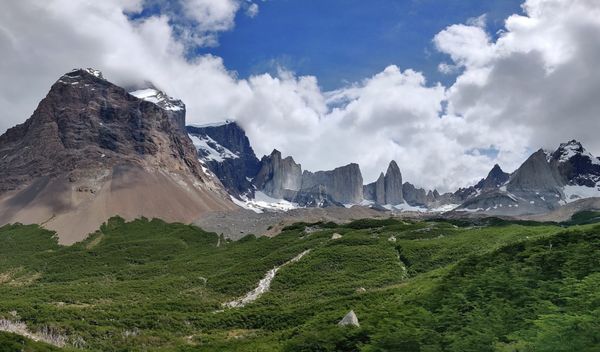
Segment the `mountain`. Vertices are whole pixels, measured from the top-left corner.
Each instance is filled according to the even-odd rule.
[[[392,160],[389,165],[385,175],[381,173],[377,181],[364,186],[365,201],[366,200],[372,201],[380,205],[398,205],[404,203],[402,177],[400,170],[396,162]]]
[[[307,171],[303,171],[302,178],[301,191],[305,193],[324,193],[330,196],[333,201],[343,204],[359,204],[363,199],[363,180],[359,165],[354,162],[345,166],[339,167],[329,171],[319,171],[314,173]]]
[[[382,171],[376,181],[366,185],[364,185],[363,189],[364,199],[366,200],[375,202],[377,204],[384,205],[386,204],[385,195],[385,176]]]
[[[169,221],[192,222],[203,212],[234,208],[220,182],[204,172],[196,156],[196,151],[190,139],[181,129],[181,116],[185,116],[185,107],[181,105],[181,110],[166,109],[160,102],[141,99],[104,79],[100,72],[92,69],[78,69],[64,75],[56,82],[28,120],[6,131],[0,138],[0,225],[14,222],[43,224],[47,228],[57,230],[61,243],[72,243],[85,237],[111,216],[118,215],[129,219],[141,216],[162,218]]]
[[[577,141],[573,140],[561,144],[553,153],[541,149],[532,154],[504,183],[494,181],[486,183],[487,188],[481,188],[486,192],[480,192],[471,197],[461,205],[460,209],[468,211],[477,211],[501,215],[539,214],[555,210],[568,203],[581,199],[600,196],[600,161],[590,153]],[[501,175],[500,180],[504,180],[507,176]]]
[[[185,105],[181,100],[170,97],[163,92],[154,87],[151,83],[147,88],[131,91],[128,93],[140,99],[154,103],[163,109],[171,118],[182,131],[185,131],[185,120],[186,112]]]
[[[201,125],[191,125],[186,127],[187,132],[192,140],[198,152],[198,157],[219,179],[231,195],[239,199],[243,196],[253,198],[254,194],[254,187],[251,180],[259,173],[261,164],[256,156],[244,131],[236,122],[227,121],[223,123]]]
[[[260,202],[276,202],[283,200],[289,202],[284,207],[320,207],[365,204],[399,210],[430,211],[446,211],[455,208],[460,211],[479,212],[501,215],[537,214],[553,210],[569,202],[600,195],[597,185],[600,181],[600,160],[589,153],[576,140],[561,144],[557,150],[550,152],[539,150],[533,154],[512,174],[503,171],[499,165],[494,165],[487,176],[472,186],[441,194],[436,190],[427,190],[403,181],[400,169],[395,161],[391,161],[385,173],[381,173],[376,181],[362,186],[362,176],[358,164],[350,164],[333,170],[312,172],[305,170],[290,156],[283,158],[280,152],[275,150],[269,155],[258,160],[243,129],[235,122],[227,121],[223,123],[187,127],[187,131],[194,142],[201,162],[218,178],[232,196],[243,202],[253,201],[255,192],[261,192]]]
[[[275,149],[269,156],[264,156],[261,160],[261,167],[253,182],[257,189],[262,191],[270,197],[292,201],[301,189],[302,183],[302,169],[300,164],[295,163],[294,159],[290,156],[282,158],[281,152]]]

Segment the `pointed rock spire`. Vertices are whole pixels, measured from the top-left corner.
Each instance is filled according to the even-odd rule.
[[[385,175],[385,204],[389,204],[396,205],[400,204],[404,202],[402,191],[402,176],[399,168],[396,162],[392,160],[389,165]]]

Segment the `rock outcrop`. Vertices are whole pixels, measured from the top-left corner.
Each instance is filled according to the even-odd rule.
[[[132,91],[129,93],[140,99],[154,103],[160,107],[169,115],[176,125],[181,131],[185,131],[185,124],[186,110],[185,105],[181,100],[170,97],[165,93],[155,88],[151,83],[145,88]]]
[[[385,175],[385,200],[386,204],[390,204],[395,205],[400,204],[404,202],[402,191],[402,176],[399,168],[396,162],[392,160],[389,165]]]
[[[563,184],[561,177],[557,169],[552,167],[551,163],[548,162],[546,154],[541,148],[529,157],[517,170],[507,185],[507,190],[514,192],[529,192],[533,191],[550,192],[559,192]]]
[[[368,185],[364,186],[364,199],[372,201],[380,205],[396,205],[404,203],[402,177],[399,167],[395,161],[391,161],[385,174],[380,174],[378,180]]]
[[[403,185],[403,197],[407,203],[413,206],[419,206],[426,207],[430,204],[431,200],[426,190],[422,188],[417,188],[409,182],[405,182]]]
[[[98,71],[78,69],[66,74],[56,82],[27,121],[10,129],[0,137],[0,225],[15,222],[44,224],[49,229],[57,230],[61,243],[70,243],[82,239],[110,217],[116,215],[129,219],[141,216],[162,218],[168,221],[193,222],[202,212],[234,208],[219,182],[204,172],[196,156],[195,148],[186,134],[179,128],[180,121],[156,103],[140,99],[104,79]]]
[[[335,201],[344,204],[355,204],[360,203],[363,199],[363,181],[361,172],[358,164],[353,163],[348,165],[340,167],[330,171],[319,171],[314,173],[307,171],[303,172],[302,177],[301,190],[304,192],[313,192],[320,190],[329,195]]]
[[[251,181],[259,172],[261,164],[256,156],[244,131],[236,122],[227,121],[223,123],[203,125],[194,125],[185,127],[198,152],[198,157],[219,179],[230,194],[237,198],[245,197],[254,198],[254,188]]]
[[[262,191],[270,197],[289,200],[293,200],[298,192],[301,190],[302,182],[302,169],[300,164],[295,163],[292,157],[282,158],[281,152],[274,150],[269,156],[264,156],[261,160],[261,167],[253,182],[257,189]]]

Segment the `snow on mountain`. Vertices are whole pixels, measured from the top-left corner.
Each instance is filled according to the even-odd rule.
[[[230,120],[223,120],[225,121],[220,121],[216,122],[201,124],[196,124],[194,123],[188,124],[188,126],[196,128],[201,128],[218,127],[228,125],[234,123],[234,121]]]
[[[196,136],[189,133],[189,136],[193,143],[199,153],[200,159],[206,161],[213,161],[222,162],[226,159],[235,159],[240,157],[228,149],[222,146],[210,137],[206,135],[202,136]]]
[[[270,197],[264,193],[257,190],[254,194],[254,200],[241,195],[241,200],[231,196],[232,201],[237,205],[245,209],[251,210],[257,213],[262,213],[265,211],[287,211],[299,208],[299,205],[295,203],[287,201],[283,199],[278,199]]]
[[[83,69],[83,70],[98,78],[103,79],[105,79],[104,78],[101,71],[91,68],[90,68]],[[73,71],[77,71],[79,69],[76,69]]]
[[[151,102],[157,105],[166,110],[175,111],[180,111],[185,109],[185,105],[179,100],[170,97],[163,92],[154,88],[147,88],[130,92],[128,93],[140,99]]]
[[[596,187],[591,187],[574,185],[570,185],[564,186],[563,190],[564,194],[564,202],[569,203],[581,199],[595,197],[600,197],[600,184],[596,184]]]
[[[554,152],[553,158],[557,160],[562,163],[567,162],[577,155],[589,158],[592,164],[600,165],[600,161],[596,158],[583,147],[579,142],[575,140],[568,141],[570,142],[560,144],[559,148]]]

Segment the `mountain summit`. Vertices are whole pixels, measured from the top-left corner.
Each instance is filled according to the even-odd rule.
[[[104,79],[99,71],[91,69],[78,69],[64,75],[55,83],[29,119],[0,136],[0,224],[16,222],[41,224],[58,232],[61,242],[68,243],[80,240],[110,217],[116,215],[131,218],[142,216],[162,218],[169,221],[192,222],[203,212],[233,208],[220,183],[205,172],[197,159],[195,149],[190,139],[180,128],[180,123],[185,121],[185,110],[180,110],[180,116],[173,116],[172,111],[159,104],[141,99]]]

